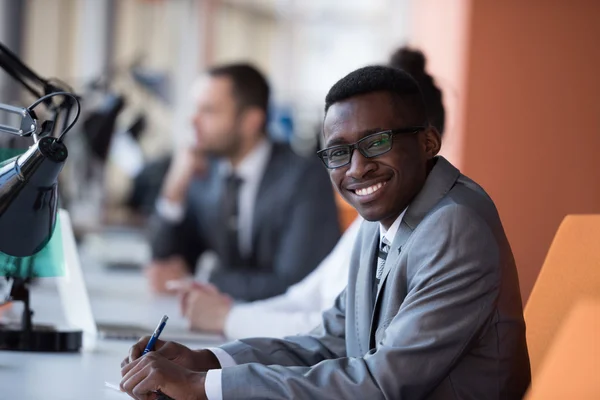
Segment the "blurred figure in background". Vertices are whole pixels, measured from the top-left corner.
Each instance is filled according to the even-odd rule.
[[[336,297],[346,285],[351,253],[355,238],[362,219],[358,217],[347,230],[329,256],[308,276],[302,281],[289,288],[285,294],[270,299],[244,304],[233,305],[233,301],[227,296],[214,289],[183,284],[179,287],[182,292],[182,311],[189,321],[191,329],[223,334],[231,339],[266,336],[271,337],[281,337],[307,332],[320,322],[322,312],[331,307]],[[391,55],[389,65],[408,71],[420,85],[431,124],[443,135],[445,123],[445,110],[442,101],[442,93],[432,76],[425,71],[426,59],[421,51],[402,46]]]
[[[428,117],[432,125],[437,128],[440,134],[443,134],[445,127],[445,111],[443,103],[443,94],[432,76],[427,73],[426,68],[426,59],[423,53],[419,50],[404,46],[396,50],[390,57],[389,65],[403,70],[409,73],[417,82],[422,92],[423,99],[427,108]]]
[[[331,182],[316,159],[305,159],[295,154],[287,145],[270,142],[265,131],[269,98],[269,86],[264,76],[251,65],[234,64],[211,68],[197,85],[197,109],[193,121],[196,134],[196,144],[190,151],[176,155],[167,175],[157,207],[157,211],[150,224],[153,261],[146,271],[154,292],[165,292],[167,281],[191,276],[199,258],[207,250],[214,250],[219,257],[219,265],[210,273],[209,281],[216,288],[232,298],[251,301],[278,295],[310,273],[334,246],[339,236],[339,225]]]

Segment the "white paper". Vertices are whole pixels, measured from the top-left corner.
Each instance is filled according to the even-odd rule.
[[[120,386],[109,382],[105,382],[105,387],[112,389],[115,391],[116,391],[125,396],[129,397],[128,394],[122,391],[121,392]]]

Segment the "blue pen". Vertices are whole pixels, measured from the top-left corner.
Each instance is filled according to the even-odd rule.
[[[155,344],[163,330],[165,326],[168,319],[168,315],[164,315],[161,319],[158,325],[154,331],[146,347],[143,352],[143,356],[144,355],[151,351],[154,351]]]
[[[164,315],[159,322],[158,326],[157,326],[152,335],[143,352],[143,356],[149,352],[154,351],[155,344],[163,330],[165,326],[168,319],[168,315]],[[157,393],[159,396],[157,400],[173,400],[172,398],[166,395],[159,391]]]

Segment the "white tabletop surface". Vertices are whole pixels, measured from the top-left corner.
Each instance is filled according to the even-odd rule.
[[[0,400],[41,400],[124,399],[128,396],[105,387],[105,381],[118,384],[120,380],[120,364],[132,343],[118,340],[97,340],[93,349],[73,354],[35,353],[0,351]],[[138,323],[149,327],[149,335],[162,315],[167,314],[171,318],[163,333],[166,338],[169,332],[179,334],[185,332],[185,324],[178,312],[177,299],[169,297],[154,297],[147,292],[145,280],[140,271],[128,272],[110,272],[99,266],[84,262],[82,266],[95,318],[100,321],[115,322]],[[32,307],[35,312],[34,323],[51,323],[61,325],[65,322],[55,281],[51,278],[41,279],[32,290]],[[208,347],[218,344],[221,339],[208,336],[189,337],[193,340],[182,342],[195,348]]]

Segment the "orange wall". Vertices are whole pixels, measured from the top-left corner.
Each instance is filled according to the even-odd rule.
[[[462,121],[457,128],[459,164],[462,171],[483,185],[496,202],[517,261],[524,301],[527,299],[554,234],[564,215],[572,213],[600,213],[600,155],[596,155],[600,148],[600,1],[588,0],[559,1],[555,0],[474,0],[470,2],[458,1],[458,7],[469,6],[467,26],[444,26],[445,30],[432,23],[449,14],[443,10],[452,2],[427,0],[426,13],[415,6],[415,38],[421,38],[429,58],[433,60],[444,56],[449,66],[438,65],[439,70],[432,69],[432,73],[447,73],[450,66],[460,65],[465,78],[458,94],[463,104],[455,112]],[[453,55],[444,47],[451,36],[455,38]],[[467,34],[449,33],[446,29],[456,29]]]
[[[468,39],[471,4],[472,0],[415,0],[411,5],[410,45],[422,50],[427,56],[427,71],[434,76],[437,84],[443,92],[443,98],[447,118],[443,140],[442,154],[459,168],[462,168],[462,155],[463,147],[465,95],[466,91]]]
[[[600,213],[600,93],[600,2],[591,0],[565,1],[478,0],[473,2],[471,25],[468,85],[463,160],[463,170],[486,188],[497,204],[516,258],[521,280],[523,299],[528,297],[555,232],[564,216],[571,213]]]

